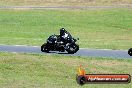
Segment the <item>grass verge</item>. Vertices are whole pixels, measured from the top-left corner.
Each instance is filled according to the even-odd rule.
[[[77,73],[77,69],[79,65],[83,65],[88,73],[94,73],[92,74],[101,73],[112,73],[116,74],[121,73],[126,73],[132,75],[132,60],[130,59],[120,59],[100,58],[91,58],[67,56],[57,55],[43,54],[45,55],[37,54],[26,54],[14,53],[16,54],[10,53],[0,53],[0,87],[3,88],[52,88],[50,87],[59,88],[105,88],[131,88],[132,86],[132,84],[87,84],[89,85],[79,86],[76,82],[75,77]]]

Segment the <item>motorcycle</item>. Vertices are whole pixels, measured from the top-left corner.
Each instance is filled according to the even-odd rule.
[[[128,51],[128,53],[131,57],[132,55],[132,49],[131,47]]]
[[[61,41],[60,36],[58,35],[52,35],[47,39],[47,43],[44,43],[41,47],[41,51],[43,52],[47,52],[48,53],[50,51],[56,51],[63,52],[67,51],[69,53],[67,54],[72,54],[76,53],[79,49],[79,46],[80,45],[76,44],[77,40],[79,40],[79,38],[76,39],[70,36],[67,36],[65,41]]]

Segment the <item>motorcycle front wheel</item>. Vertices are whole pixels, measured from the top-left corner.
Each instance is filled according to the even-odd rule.
[[[76,53],[79,49],[79,45],[77,44],[73,44],[69,45],[69,47],[66,51],[70,54],[72,54]]]

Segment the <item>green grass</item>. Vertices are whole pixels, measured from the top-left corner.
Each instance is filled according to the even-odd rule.
[[[79,86],[76,82],[75,78],[77,73],[77,70],[80,65],[82,65],[84,66],[87,73],[96,74],[98,73],[105,74],[111,73],[116,74],[122,73],[123,74],[127,73],[128,74],[132,75],[132,60],[130,59],[120,59],[100,58],[94,58],[86,57],[88,58],[82,57],[65,56],[59,55],[48,55],[35,54],[31,54],[5,53],[0,53],[0,88],[52,88],[50,87],[59,88],[112,88],[131,88],[132,86],[132,84],[90,84],[82,86]]]
[[[65,9],[59,10],[36,10],[20,9],[17,9],[13,10],[0,10],[0,44],[8,44],[15,45],[13,44],[26,45],[35,45],[39,46],[44,42],[45,42],[48,37],[52,34],[59,34],[59,28],[65,27],[73,36],[78,37],[81,39],[79,41],[80,47],[93,48],[97,48],[118,49],[127,49],[131,47],[132,47],[132,10],[128,9],[99,9],[79,10],[63,10]]]
[[[10,6],[8,5],[13,6],[11,5],[20,6],[26,5],[39,6],[80,6],[95,5],[123,5],[132,4],[132,1],[130,0],[0,0],[0,5],[3,6]]]

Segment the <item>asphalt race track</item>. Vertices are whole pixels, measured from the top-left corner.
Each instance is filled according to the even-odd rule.
[[[106,57],[118,59],[118,58],[121,59],[129,59],[131,58],[132,60],[132,57],[128,55],[127,50],[114,50],[100,49],[85,49],[81,48],[77,53],[73,54],[67,54],[67,52],[59,53],[61,52],[51,52],[48,54],[59,54],[75,56],[82,56],[97,57]],[[46,54],[48,53],[41,52],[41,50],[39,46],[31,46],[17,45],[0,45],[0,52],[9,52],[24,53],[35,53]]]

